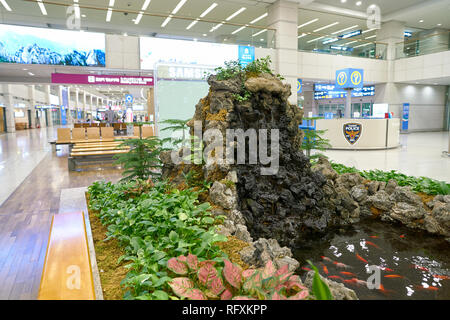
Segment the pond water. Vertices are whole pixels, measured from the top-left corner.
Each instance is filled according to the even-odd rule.
[[[312,241],[293,251],[295,258],[302,263],[300,274],[303,280],[309,266],[306,262],[308,258],[319,270],[321,275],[342,283],[347,287],[353,289],[361,300],[439,300],[450,299],[450,245],[444,238],[431,236],[423,232],[416,232],[400,225],[396,225],[372,219],[368,219],[345,230],[341,230],[316,240]],[[367,273],[368,265],[375,265],[380,267],[381,289],[369,289],[365,283],[373,273]]]

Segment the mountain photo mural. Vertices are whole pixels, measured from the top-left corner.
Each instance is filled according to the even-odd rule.
[[[60,30],[17,26],[0,24],[0,63],[44,64],[53,65],[82,66],[105,67],[105,35],[100,33]]]

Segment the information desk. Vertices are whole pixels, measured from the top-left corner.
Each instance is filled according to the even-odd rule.
[[[332,149],[365,150],[386,149],[395,148],[400,146],[399,140],[400,136],[400,119],[396,118],[390,119],[333,119],[329,120],[321,119],[317,120],[316,127],[317,130],[326,130],[322,137],[329,140]]]

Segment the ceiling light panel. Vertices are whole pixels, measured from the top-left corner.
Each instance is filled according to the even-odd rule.
[[[217,6],[217,3],[214,3],[204,11],[200,16],[200,18],[203,18],[204,17],[210,12]]]
[[[0,2],[7,11],[12,11],[12,10],[6,1],[7,0],[0,0]]]
[[[317,18],[315,19],[314,19],[298,26],[298,29],[313,23],[318,21],[319,19]]]
[[[243,7],[241,8],[227,18],[226,17],[226,21],[228,21],[232,19],[247,9],[244,7]]]
[[[172,14],[176,14],[187,1],[188,0],[181,0],[177,5],[172,12]]]
[[[141,9],[143,11],[147,10],[148,7],[151,1],[152,0],[145,0],[145,1]]]
[[[324,30],[334,26],[338,24],[339,24],[339,22],[336,22],[332,23],[323,27],[317,29],[312,32],[316,32]]]
[[[253,24],[264,18],[268,16],[268,13],[266,13],[258,17],[249,23],[252,24]]]
[[[45,7],[43,3],[42,4],[42,0],[37,0],[38,4],[42,14],[45,15],[47,15],[47,12]]]
[[[336,34],[346,31],[353,29],[358,27],[360,25],[355,25],[350,27],[337,31],[332,33],[332,34]]]

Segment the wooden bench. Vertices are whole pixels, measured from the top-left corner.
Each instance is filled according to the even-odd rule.
[[[105,147],[118,146],[122,144],[122,142],[120,141],[113,141],[111,142],[92,143],[77,143],[73,146],[72,150],[75,150],[79,148],[92,148]]]
[[[102,150],[92,150],[84,151],[74,150],[70,153],[70,157],[68,159],[68,167],[69,171],[81,171],[77,169],[78,165],[82,164],[86,165],[87,164],[108,163],[113,163],[115,155],[129,152],[129,148],[115,148],[111,150],[100,149]]]
[[[95,291],[87,239],[85,220],[83,212],[76,212],[53,215],[47,248],[38,296],[38,300],[96,300]]]

